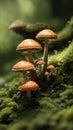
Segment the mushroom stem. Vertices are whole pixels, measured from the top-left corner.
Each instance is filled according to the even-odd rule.
[[[30,70],[31,78],[31,79],[35,81],[37,76],[36,73],[36,71],[34,70]],[[31,50],[28,50],[28,58],[31,63],[33,63],[32,52]]]
[[[26,73],[28,72],[24,71],[23,72],[24,81],[27,82],[28,80]],[[32,91],[28,90],[26,92],[27,97],[30,98],[31,98],[31,92]]]
[[[39,65],[39,71],[41,75],[42,73],[42,71],[44,66],[43,65]]]
[[[37,76],[39,76],[41,72],[41,65],[37,65]]]
[[[39,68],[41,74],[41,65],[39,65]]]
[[[33,63],[32,52],[31,50],[28,50],[28,57],[29,61]]]
[[[27,97],[30,98],[31,98],[31,92],[32,91],[28,90],[26,92]]]
[[[45,62],[43,69],[43,74],[46,70],[48,59],[48,39],[45,39],[44,50],[43,59]]]
[[[25,83],[27,81],[28,81],[27,75],[26,71],[23,71],[23,75]]]
[[[54,69],[51,69],[50,71],[50,75],[53,73]]]

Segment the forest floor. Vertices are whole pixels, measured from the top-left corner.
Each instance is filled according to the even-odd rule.
[[[23,82],[23,78],[21,73],[15,73],[11,72],[6,76],[2,77],[0,80],[0,130],[45,130],[43,129],[50,130],[54,130],[52,129],[59,130],[73,130],[73,40],[72,42],[73,34],[73,20],[72,18],[68,25],[64,28],[58,36],[58,39],[50,42],[51,45],[49,49],[50,51],[50,53],[48,57],[49,64],[51,64],[55,65],[55,69],[53,73],[50,77],[46,78],[40,77],[37,81],[40,87],[37,91],[33,92],[32,93],[32,98],[30,99],[26,98],[25,92],[21,92],[17,89],[19,85]],[[57,47],[57,51],[56,49]]]

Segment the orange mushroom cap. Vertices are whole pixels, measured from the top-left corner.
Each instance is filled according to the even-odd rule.
[[[21,84],[18,88],[18,90],[23,90],[21,91],[28,90],[35,90],[39,88],[39,85],[35,82],[31,80],[29,81],[28,81],[22,85]]]
[[[55,68],[56,67],[52,65],[48,65],[50,66],[47,66],[47,70],[50,70]]]
[[[12,69],[14,71],[21,71],[33,69],[35,68],[33,64],[32,63],[28,61],[23,60],[19,62],[14,65]]]
[[[53,38],[57,38],[57,34],[51,30],[49,29],[45,29],[41,31],[36,35],[36,38],[43,40],[48,38],[52,39]]]
[[[27,39],[23,41],[17,46],[16,50],[19,51],[34,50],[41,50],[42,48],[40,44],[34,40],[32,39]]]
[[[50,73],[47,71],[46,70],[45,75],[49,75]]]
[[[44,60],[40,59],[35,62],[36,65],[40,65],[45,64]]]

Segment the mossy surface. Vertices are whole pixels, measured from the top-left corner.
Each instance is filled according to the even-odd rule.
[[[49,77],[48,78],[41,76],[37,81],[40,87],[38,91],[32,92],[32,98],[30,99],[26,98],[26,94],[27,93],[18,91],[18,87],[23,81],[23,77],[21,73],[15,73],[11,72],[6,76],[2,78],[1,77],[0,88],[0,129],[3,130],[45,130],[43,129],[50,130],[73,130],[73,44],[72,37],[73,33],[70,34],[67,32],[67,28],[70,26],[72,26],[72,18],[68,25],[64,30],[66,32],[60,32],[59,37],[62,43],[63,42],[64,43],[64,40],[66,40],[67,46],[66,44],[61,44],[64,45],[63,48],[62,48],[56,51],[56,50],[53,45],[54,51],[50,52],[49,56],[48,57],[48,64],[52,64],[56,67],[52,75]],[[56,42],[57,41],[51,41],[51,45]],[[68,33],[66,36],[67,37],[65,37],[64,33]],[[71,39],[68,39],[69,34],[70,35],[70,36]],[[59,44],[58,47],[60,48],[60,44],[58,43]],[[71,30],[72,28],[69,30],[72,32]]]

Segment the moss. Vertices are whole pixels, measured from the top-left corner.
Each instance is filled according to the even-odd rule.
[[[13,113],[12,107],[7,107],[3,108],[0,112],[0,122],[6,124],[8,124],[13,121],[14,120],[12,119],[17,117],[15,113]]]
[[[40,103],[40,107],[43,107],[43,109],[47,109],[46,108],[50,110],[51,109],[56,109],[57,108],[57,104],[53,102],[53,99],[52,101],[50,97],[43,97],[45,98],[41,98]]]
[[[58,38],[56,40],[52,40],[49,42],[50,46],[49,49],[50,53],[53,52],[55,53],[56,50],[56,52],[62,50],[70,44],[70,40],[71,42],[73,38],[73,16],[66,24],[66,25],[58,34]]]
[[[60,97],[61,96],[65,98],[68,97],[66,98],[73,97],[73,92],[72,94],[73,89],[68,89],[64,91],[65,92],[60,93]]]
[[[73,61],[73,57],[72,59],[73,55],[73,52],[72,54],[73,50],[73,42],[71,42],[69,46],[64,49],[64,50],[60,52],[55,55],[50,56],[50,58],[48,58],[49,64],[56,64],[58,66],[63,66],[68,63]]]
[[[69,40],[72,40],[72,29],[73,23],[72,24],[73,19],[71,19],[67,26],[65,28],[60,34],[59,32],[58,42],[60,50],[54,53],[50,53],[49,57],[48,58],[49,64],[54,64],[56,68],[55,69],[51,76],[48,79],[43,76],[37,79],[37,83],[38,82],[40,87],[38,91],[34,92],[32,92],[32,99],[30,100],[25,96],[25,92],[20,92],[18,91],[18,87],[23,81],[22,74],[12,73],[8,73],[10,74],[6,76],[5,75],[3,84],[0,85],[1,89],[0,94],[0,111],[1,109],[0,115],[0,119],[1,123],[5,124],[9,124],[8,126],[8,130],[19,130],[23,129],[30,130],[37,130],[44,129],[48,130],[49,129],[54,130],[52,129],[59,130],[65,130],[63,129],[72,130],[73,128],[73,123],[72,125],[73,119],[73,41],[69,42]],[[61,40],[63,47],[64,48],[60,48],[59,40],[60,42]],[[57,41],[51,41],[51,45],[56,42]],[[30,28],[30,32],[32,29],[32,25]],[[66,43],[67,41],[67,45],[63,43],[65,42]],[[69,30],[71,33],[68,33]]]
[[[26,31],[28,32],[32,32],[30,33],[34,32],[35,34],[35,35],[40,31],[46,28],[49,28],[48,25],[41,23],[38,23],[34,24],[27,24]]]
[[[8,93],[5,91],[7,90],[2,88],[0,91],[0,97],[4,97],[7,96]]]
[[[16,102],[12,101],[13,102],[9,102],[7,106],[12,107],[14,111],[17,111],[19,108],[19,106]]]

